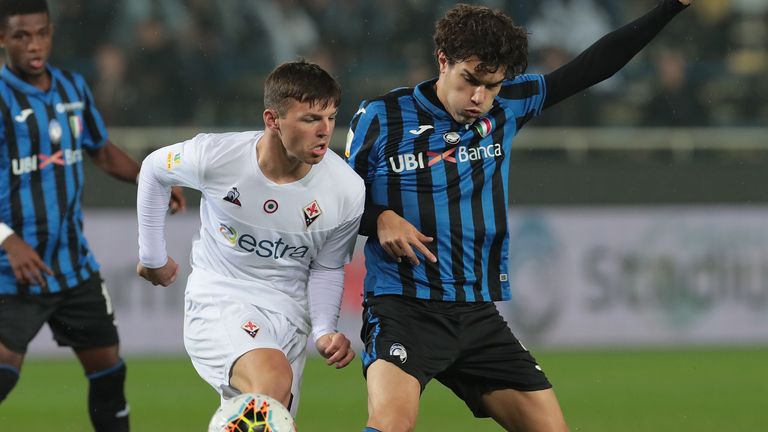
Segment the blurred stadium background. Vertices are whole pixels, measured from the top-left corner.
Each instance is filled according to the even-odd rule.
[[[527,125],[513,148],[510,276],[516,299],[500,306],[514,331],[538,357],[553,380],[573,430],[597,431],[764,430],[768,379],[768,190],[768,3],[764,0],[696,0],[694,7],[677,17],[652,44],[616,77],[553,108]],[[85,74],[115,142],[139,158],[158,147],[186,139],[201,131],[260,129],[263,79],[276,64],[301,56],[319,63],[338,77],[345,91],[333,143],[340,151],[349,119],[362,99],[374,97],[398,86],[415,84],[434,75],[432,24],[453,2],[438,0],[49,0],[56,28],[53,63]],[[185,357],[181,338],[183,281],[168,289],[153,288],[134,276],[136,256],[135,188],[111,180],[89,166],[86,190],[86,229],[110,289],[119,320],[124,354],[129,360],[129,396],[136,431],[200,430],[216,404],[216,396],[195,374]],[[650,9],[656,0],[486,0],[478,3],[505,10],[531,31],[531,72],[550,72],[604,34]],[[71,354],[54,346],[46,330],[34,342],[19,386],[0,409],[0,430],[38,430],[54,421],[60,431],[88,431],[83,382]],[[340,430],[361,430],[365,417],[365,390],[358,363],[336,373],[314,359],[306,372],[299,423],[302,431],[318,431],[332,423]],[[427,389],[417,430],[499,430],[490,422],[479,422],[438,383]],[[193,209],[168,221],[170,253],[184,264],[198,224],[194,193],[188,193]],[[349,269],[341,327],[357,343],[363,259],[359,254]]]

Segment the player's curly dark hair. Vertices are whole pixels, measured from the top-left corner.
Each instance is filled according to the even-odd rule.
[[[488,73],[494,73],[501,67],[505,68],[506,77],[511,78],[524,72],[528,64],[528,33],[523,27],[515,25],[512,18],[500,11],[477,5],[458,4],[451,9],[437,22],[434,38],[437,53],[442,51],[448,60],[453,64],[476,57],[480,60],[478,71]]]
[[[48,6],[46,0],[0,0],[0,26],[4,29],[8,19],[12,16],[39,13],[48,13]]]
[[[271,108],[277,110],[278,114],[282,116],[286,113],[292,100],[300,102],[307,102],[313,107],[316,103],[322,109],[332,106],[339,107],[341,100],[341,88],[338,82],[319,66],[301,59],[297,61],[283,63],[270,73],[265,82],[264,93],[264,104],[266,109]]]

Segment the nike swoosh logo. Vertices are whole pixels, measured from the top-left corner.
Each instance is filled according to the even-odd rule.
[[[366,111],[364,107],[361,107],[356,113],[355,115],[362,114],[366,113]]]
[[[17,122],[21,123],[25,122],[28,117],[32,114],[34,113],[33,109],[29,108],[22,110],[19,115],[15,116],[14,118]]]
[[[115,415],[116,418],[123,418],[128,416],[130,411],[130,409],[128,405],[126,404],[125,408],[122,410],[117,412]]]
[[[435,128],[431,125],[420,125],[418,129],[415,129],[409,130],[410,133],[415,135],[419,135],[430,129],[434,129]]]

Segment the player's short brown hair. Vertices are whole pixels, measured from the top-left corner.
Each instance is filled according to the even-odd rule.
[[[318,103],[322,110],[330,106],[339,107],[341,100],[341,87],[335,79],[318,65],[302,60],[284,63],[270,73],[265,82],[264,95],[264,103],[265,109],[275,109],[281,117],[286,113],[292,100],[300,102],[307,102],[312,106]]]
[[[500,11],[477,5],[457,4],[444,15],[436,24],[434,39],[437,53],[442,51],[450,63],[454,64],[475,57],[481,62],[477,67],[480,72],[493,73],[503,66],[506,77],[513,77],[524,72],[528,64],[528,33],[523,27],[515,25],[512,18]]]

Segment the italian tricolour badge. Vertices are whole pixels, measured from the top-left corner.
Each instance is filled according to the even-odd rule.
[[[486,117],[482,117],[477,120],[474,125],[475,128],[482,138],[484,138],[489,135],[492,130],[492,123],[490,119]]]

